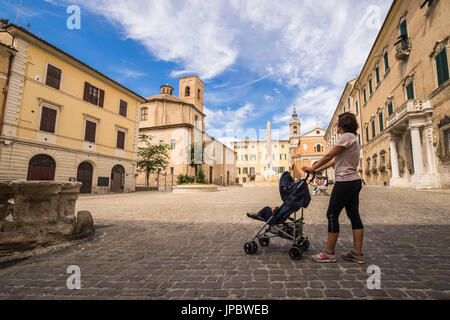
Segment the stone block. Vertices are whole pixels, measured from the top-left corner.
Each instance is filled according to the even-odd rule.
[[[80,211],[77,213],[76,226],[75,232],[78,237],[83,237],[93,235],[95,232],[95,228],[93,218],[90,212],[88,211]]]

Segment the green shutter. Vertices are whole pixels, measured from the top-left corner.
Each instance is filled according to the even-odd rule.
[[[364,103],[368,102],[367,101],[366,90],[364,87],[363,93],[364,99]]]
[[[377,67],[375,71],[376,73],[376,77],[377,85],[380,81],[379,72],[379,68]]]
[[[372,138],[375,137],[376,132],[375,129],[375,122],[376,121],[372,120]]]
[[[403,36],[405,37],[403,38],[408,38],[407,23],[405,19],[400,25],[400,35]]]
[[[438,86],[439,86],[443,83],[449,79],[449,75],[448,62],[447,58],[446,49],[444,48],[436,57],[436,63],[438,78]]]
[[[358,110],[358,101],[356,101],[356,113],[360,112]]]
[[[372,83],[372,79],[370,79],[369,82],[369,91],[371,95],[373,92]]]
[[[414,98],[414,93],[413,82],[412,82],[406,87],[407,93],[407,99],[409,100],[413,100]]]
[[[366,140],[368,143],[369,139],[369,129],[367,125],[366,130]]]
[[[380,132],[383,131],[384,127],[383,120],[383,115],[381,112],[379,115],[379,122]]]
[[[392,115],[393,111],[393,109],[392,102],[388,104],[388,114],[389,116]]]
[[[385,66],[385,70],[386,72],[389,68],[388,54],[387,51],[384,55],[384,62]]]

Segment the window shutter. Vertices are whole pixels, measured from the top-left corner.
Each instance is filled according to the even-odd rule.
[[[444,48],[436,57],[436,63],[438,79],[438,86],[439,86],[443,83],[449,79],[448,61],[447,58],[446,49]]]
[[[85,140],[90,142],[95,143],[96,129],[96,123],[86,120],[85,136]]]
[[[84,91],[84,95],[83,99],[88,102],[90,102],[90,87],[91,87],[89,83],[85,82]]]
[[[43,107],[42,110],[41,119],[40,130],[43,131],[51,133],[55,133],[55,129],[57,112],[56,110],[49,108]]]
[[[384,55],[385,70],[386,72],[389,68],[388,54],[387,51]]]
[[[46,84],[58,90],[60,89],[60,85],[62,72],[61,70],[49,64],[47,68],[47,73]]]
[[[122,100],[120,100],[120,103],[119,114],[125,117],[127,116],[127,102]]]
[[[406,88],[407,94],[407,98],[408,100],[412,100],[414,99],[414,95],[413,82],[411,82]]]
[[[407,38],[408,36],[407,27],[407,23],[405,19],[400,25],[400,35],[403,36],[405,37],[403,38]]]
[[[101,107],[105,106],[104,105],[104,98],[105,94],[104,90],[99,89],[100,92],[98,105]]]
[[[121,131],[117,131],[117,148],[122,149],[124,149],[125,139],[125,132]]]

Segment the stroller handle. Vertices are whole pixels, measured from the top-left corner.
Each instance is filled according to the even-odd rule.
[[[306,182],[308,183],[307,184],[310,184],[313,180],[314,182],[314,180],[316,173],[313,171],[312,173],[313,175],[310,181],[308,182],[307,181],[310,175],[311,172],[307,172],[307,174],[304,180]]]

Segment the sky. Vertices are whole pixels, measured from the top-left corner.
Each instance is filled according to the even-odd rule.
[[[294,106],[301,122],[301,134],[313,129],[318,125],[326,130],[347,82],[358,76],[380,29],[391,4],[392,0],[210,0],[163,0],[23,0],[23,6],[17,16],[20,0],[0,0],[0,16],[18,24],[70,54],[141,95],[147,97],[158,94],[160,85],[168,83],[175,89],[174,94],[178,96],[178,77],[195,74],[205,83],[204,111],[207,133],[225,142],[246,138],[265,138],[266,122],[271,121],[273,138],[287,139],[289,135],[289,124]],[[80,29],[71,29],[66,26],[74,11],[68,9],[72,4],[80,8]]]

